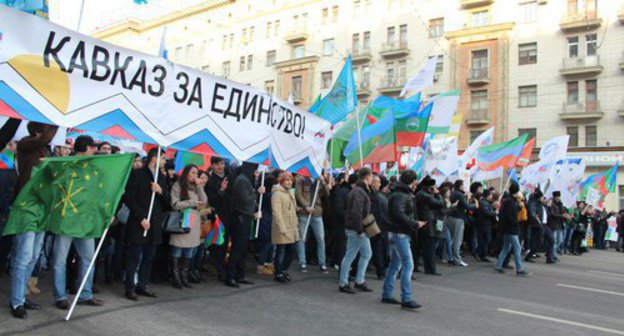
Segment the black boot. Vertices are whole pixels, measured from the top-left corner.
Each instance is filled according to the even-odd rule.
[[[191,259],[185,258],[184,257],[181,261],[181,266],[180,279],[183,286],[188,288],[192,288],[192,287],[189,283],[189,271],[190,263]]]
[[[171,264],[172,271],[172,284],[174,288],[182,289],[183,287],[181,280],[180,267],[180,258],[176,257],[172,257],[172,266]]]

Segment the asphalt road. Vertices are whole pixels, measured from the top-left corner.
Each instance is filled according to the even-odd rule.
[[[44,292],[36,297],[36,301],[44,305],[44,310],[31,313],[26,321],[13,319],[7,308],[0,313],[0,335],[188,335],[454,335],[504,336],[549,335],[582,336],[593,335],[624,335],[624,254],[611,251],[593,251],[580,257],[564,256],[558,265],[545,265],[542,259],[525,267],[535,274],[528,278],[519,278],[512,272],[502,275],[493,273],[491,265],[473,262],[468,268],[439,266],[442,277],[418,275],[412,285],[414,296],[424,307],[418,312],[409,312],[380,303],[381,282],[373,279],[367,281],[375,292],[350,295],[337,292],[336,272],[324,277],[311,269],[308,274],[293,272],[294,282],[285,285],[276,283],[269,278],[249,276],[256,284],[239,290],[227,288],[213,279],[192,289],[180,291],[168,286],[154,286],[160,297],[156,299],[141,298],[139,302],[131,302],[122,297],[122,286],[105,287],[98,297],[106,301],[106,306],[97,308],[79,306],[70,322],[63,321],[65,312],[53,307],[49,275],[41,286]],[[8,278],[0,278],[0,301],[8,302]]]

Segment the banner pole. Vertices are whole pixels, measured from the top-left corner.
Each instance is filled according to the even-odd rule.
[[[500,188],[499,190],[502,194],[503,190],[503,180],[504,182],[505,169],[503,168],[502,174],[500,178],[499,188]]]
[[[255,238],[257,239],[259,234],[260,218],[258,218],[256,219]],[[261,207],[262,205],[264,193],[261,193],[259,197],[259,203],[258,208],[260,212],[262,211]],[[261,178],[261,182],[260,186],[264,186],[265,178],[265,170],[263,167]]]
[[[318,193],[320,184],[320,176],[318,180],[317,178],[317,183],[313,197],[311,205],[312,208],[316,207],[315,206]],[[305,228],[306,229],[303,233],[303,237],[300,238],[305,241],[305,238],[307,234],[307,230],[309,226],[310,221],[311,221],[312,214],[311,212],[308,216]]]
[[[72,315],[79,298],[79,297],[83,290],[87,280],[93,268],[98,256],[106,237],[110,226],[108,226],[105,230],[100,238],[100,240],[96,249],[93,257],[90,263],[86,273],[84,275],[79,288],[75,296],[69,311],[64,321],[69,321]]]
[[[81,0],[81,3],[79,16],[77,26],[76,32],[80,33],[80,30],[82,22],[84,10],[85,4],[85,0]]]
[[[363,158],[362,139],[361,136],[361,132],[362,124],[361,126],[359,115],[357,111],[356,113],[357,131],[359,147],[360,163],[360,167],[361,169],[364,165]]]
[[[156,170],[154,174],[154,183],[158,183],[158,178],[160,166],[161,158],[161,148],[159,145],[158,148],[157,155]],[[150,204],[148,212],[147,221],[150,223],[154,205],[156,193],[152,192]],[[148,230],[144,230],[143,237],[147,237]]]

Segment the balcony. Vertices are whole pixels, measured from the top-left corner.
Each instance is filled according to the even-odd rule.
[[[490,80],[489,79],[489,72],[487,68],[483,69],[473,68],[469,70],[469,73],[467,77],[467,83],[470,85],[481,85],[488,84]]]
[[[307,26],[300,26],[298,27],[294,27],[290,33],[285,36],[285,40],[289,43],[295,43],[302,42],[307,40],[309,36]]]
[[[598,55],[592,56],[585,56],[569,58],[563,58],[562,66],[560,70],[560,74],[564,76],[579,75],[595,75],[600,73],[603,71],[603,67],[600,63],[600,59]]]
[[[357,84],[357,91],[356,93],[358,97],[361,96],[370,96],[371,94],[370,85],[370,81],[368,80],[363,80]]]
[[[565,32],[582,31],[586,31],[595,29],[599,28],[602,24],[603,20],[597,16],[595,12],[593,13],[590,12],[586,13],[567,14],[560,22],[560,28]]]
[[[352,55],[352,60],[353,64],[370,62],[372,59],[372,54],[369,48],[364,49],[356,48],[357,49],[349,50],[348,53]]]
[[[581,102],[574,104],[563,103],[563,111],[559,115],[561,120],[567,121],[588,120],[597,120],[602,118],[604,114],[601,109],[599,101],[593,101],[585,104]]]
[[[382,46],[382,51],[379,52],[382,57],[397,57],[409,55],[410,51],[407,46],[407,41],[401,41],[399,42],[384,43]]]
[[[398,78],[386,78],[382,79],[380,87],[378,89],[379,92],[389,94],[400,93],[406,83],[406,78],[402,77]]]
[[[461,3],[462,9],[467,9],[476,7],[489,5],[493,3],[495,1],[493,0],[461,0]]]
[[[466,121],[467,126],[484,126],[488,125],[492,122],[489,118],[488,113],[489,112],[486,108],[486,110],[471,110],[470,113],[469,117]]]

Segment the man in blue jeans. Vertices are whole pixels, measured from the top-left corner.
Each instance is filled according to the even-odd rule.
[[[305,250],[307,232],[310,227],[314,234],[317,245],[317,255],[321,273],[325,275],[329,274],[326,265],[325,245],[323,217],[323,212],[321,198],[329,195],[329,188],[323,175],[319,176],[314,184],[309,177],[301,176],[296,177],[295,186],[295,194],[298,210],[298,216],[300,240],[296,243],[297,247],[297,253],[300,265],[300,272],[307,272],[306,249]],[[314,200],[314,195],[318,187],[318,192]]]
[[[508,253],[513,248],[517,276],[528,276],[531,274],[524,270],[521,253],[521,248],[519,240],[519,230],[518,213],[520,209],[520,204],[522,197],[517,183],[512,182],[507,195],[506,193],[499,212],[499,220],[503,236],[503,246],[498,258],[495,268],[495,271],[502,274],[505,272],[502,267]]]
[[[62,310],[66,310],[70,307],[66,293],[66,262],[70,247],[73,245],[79,258],[79,282],[86,276],[87,280],[82,292],[80,294],[78,304],[94,306],[101,306],[103,301],[95,299],[92,294],[93,274],[93,270],[87,274],[88,267],[94,256],[95,241],[93,238],[85,239],[72,237],[58,234],[55,238],[52,257],[54,288],[54,297],[56,307]],[[74,148],[77,156],[90,156],[95,154],[97,150],[97,146],[94,141],[90,136],[80,136],[75,141]]]
[[[395,187],[394,192],[390,195],[389,204],[391,223],[388,228],[391,250],[391,258],[384,282],[382,297],[382,303],[391,304],[400,304],[402,309],[411,310],[417,309],[421,307],[417,302],[411,299],[411,277],[414,268],[412,254],[410,246],[411,234],[426,225],[426,223],[417,221],[414,192],[418,183],[417,174],[412,170],[406,170],[401,176]],[[397,301],[394,297],[394,283],[399,270],[402,270],[401,275],[401,301]],[[435,181],[431,179],[426,179],[428,185],[435,185]]]

